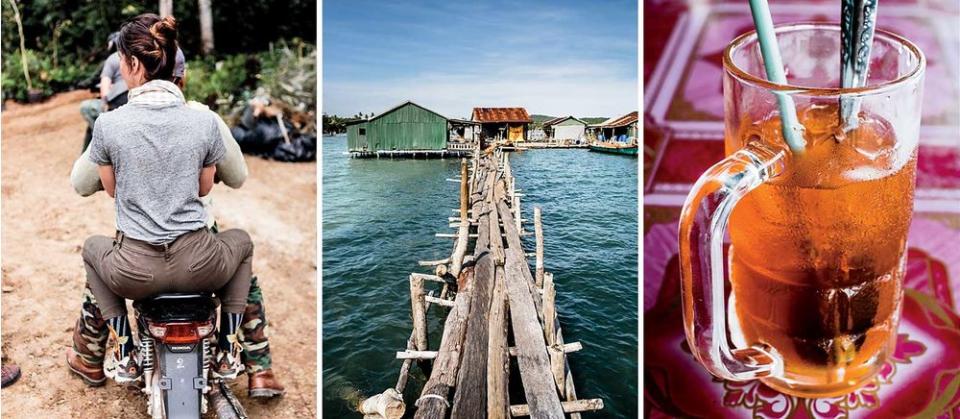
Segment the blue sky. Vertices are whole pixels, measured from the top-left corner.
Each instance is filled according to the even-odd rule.
[[[449,117],[469,117],[473,106],[524,106],[530,113],[585,116],[617,116],[637,109],[637,2],[633,0],[585,1],[424,1],[325,0],[323,6],[323,113],[347,116],[360,112],[379,112],[409,99]]]

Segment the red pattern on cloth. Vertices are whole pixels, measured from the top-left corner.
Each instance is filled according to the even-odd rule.
[[[723,158],[722,100],[720,55],[724,46],[737,35],[752,28],[747,2],[736,0],[697,2],[695,6],[674,0],[645,0],[644,97],[644,313],[645,322],[644,396],[646,417],[750,417],[775,418],[905,417],[914,415],[960,417],[960,242],[960,55],[960,3],[953,0],[888,0],[880,7],[878,27],[903,35],[918,44],[928,57],[914,215],[908,239],[908,254],[902,317],[895,353],[873,381],[848,396],[818,399],[804,399],[781,394],[757,381],[739,383],[717,380],[693,359],[685,342],[680,305],[677,224],[680,208],[692,184],[709,166]],[[775,23],[803,21],[838,21],[840,6],[835,0],[770,2]]]

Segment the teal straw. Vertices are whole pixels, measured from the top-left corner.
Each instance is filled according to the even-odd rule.
[[[767,76],[770,81],[783,85],[787,84],[782,62],[769,7],[766,0],[749,0],[752,16],[756,29]],[[777,97],[781,119],[783,137],[792,152],[796,154],[800,153],[804,150],[805,142],[802,135],[802,127],[797,118],[795,105],[791,97],[785,93],[780,91],[774,93]]]

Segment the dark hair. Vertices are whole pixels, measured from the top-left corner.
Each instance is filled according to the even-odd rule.
[[[129,59],[134,56],[141,62],[145,71],[145,76],[148,81],[157,79],[172,80],[175,66],[177,47],[177,22],[171,15],[161,18],[157,14],[146,13],[137,16],[124,23],[120,30],[117,45],[120,54]]]

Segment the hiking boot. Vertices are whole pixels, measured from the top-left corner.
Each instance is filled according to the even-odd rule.
[[[66,362],[70,371],[81,378],[88,386],[95,387],[103,386],[106,380],[102,365],[93,365],[86,362],[72,349],[66,350]]]
[[[275,377],[271,369],[266,369],[248,374],[248,397],[266,399],[281,396],[285,393],[285,389]]]
[[[21,372],[20,368],[16,365],[10,364],[3,364],[0,368],[0,372],[2,372],[2,382],[0,382],[0,387],[6,387],[12,384],[18,380],[21,376]]]
[[[137,349],[130,350],[126,356],[117,360],[120,352],[118,347],[108,353],[105,359],[104,368],[104,374],[119,384],[131,384],[139,381],[142,375],[142,371]]]
[[[240,372],[244,371],[244,366],[241,359],[242,346],[236,342],[235,337],[232,341],[231,350],[220,350],[216,356],[215,367],[212,372],[213,376],[224,380],[232,380],[236,378]]]

